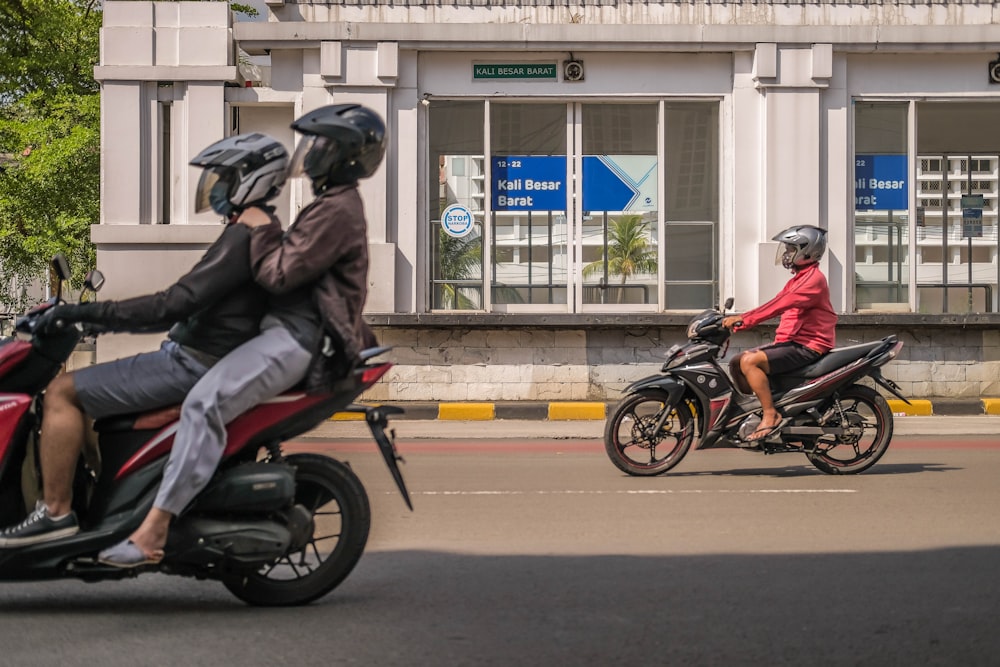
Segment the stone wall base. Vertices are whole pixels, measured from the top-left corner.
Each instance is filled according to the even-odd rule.
[[[658,372],[665,352],[672,344],[685,342],[684,329],[675,326],[660,328],[556,329],[413,328],[389,327],[375,328],[381,344],[394,346],[385,357],[396,364],[363,398],[376,401],[616,401],[624,388],[633,381]],[[898,358],[883,368],[883,375],[897,383],[906,397],[974,398],[1000,396],[1000,332],[987,329],[927,328],[906,332],[870,327],[838,328],[837,345],[844,346],[873,341],[894,332],[905,344]],[[773,328],[735,334],[725,359],[739,351],[772,341]]]

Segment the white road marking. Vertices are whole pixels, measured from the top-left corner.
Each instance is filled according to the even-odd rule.
[[[670,495],[693,494],[845,494],[858,493],[853,489],[715,489],[711,490],[701,489],[639,489],[637,490],[616,490],[612,491],[598,490],[537,490],[531,491],[501,490],[481,490],[410,491],[411,495],[432,496],[509,496],[532,495]],[[386,495],[394,494],[394,491],[386,491]]]

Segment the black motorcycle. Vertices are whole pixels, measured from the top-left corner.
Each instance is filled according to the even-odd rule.
[[[891,334],[878,341],[833,349],[811,364],[788,373],[769,375],[775,406],[783,417],[779,428],[761,440],[748,440],[761,423],[762,411],[757,397],[740,391],[719,362],[728,349],[731,332],[722,325],[723,313],[711,308],[696,316],[687,327],[687,343],[670,347],[660,373],[632,383],[607,422],[604,436],[607,455],[619,469],[631,475],[648,476],[662,474],[677,465],[694,445],[695,449],[734,447],[770,454],[788,452],[803,453],[817,469],[829,474],[857,474],[873,466],[888,449],[893,433],[893,415],[885,398],[871,386],[861,383],[865,378],[909,404],[896,384],[882,376],[880,368],[896,357],[904,344]],[[728,299],[723,310],[729,310],[734,300]]]

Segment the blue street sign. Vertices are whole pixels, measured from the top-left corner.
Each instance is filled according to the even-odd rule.
[[[567,211],[566,166],[566,156],[492,156],[492,208],[496,211]]]
[[[907,156],[895,154],[889,155],[866,155],[855,156],[855,209],[860,210],[906,210],[908,206],[908,185]]]
[[[583,156],[583,195],[582,206],[585,211],[651,211],[657,209],[657,165],[656,156],[638,155],[610,156]]]

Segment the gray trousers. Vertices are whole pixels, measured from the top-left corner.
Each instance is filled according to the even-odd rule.
[[[312,355],[295,340],[286,328],[266,317],[259,335],[232,351],[214,365],[194,386],[183,402],[180,421],[154,506],[177,516],[208,483],[220,462],[226,443],[226,425],[248,409],[293,387],[305,377]]]
[[[168,340],[162,343],[159,350],[82,368],[73,372],[72,376],[77,397],[86,414],[95,419],[108,416],[143,412],[174,405],[182,402],[192,388],[209,369],[174,341]]]

